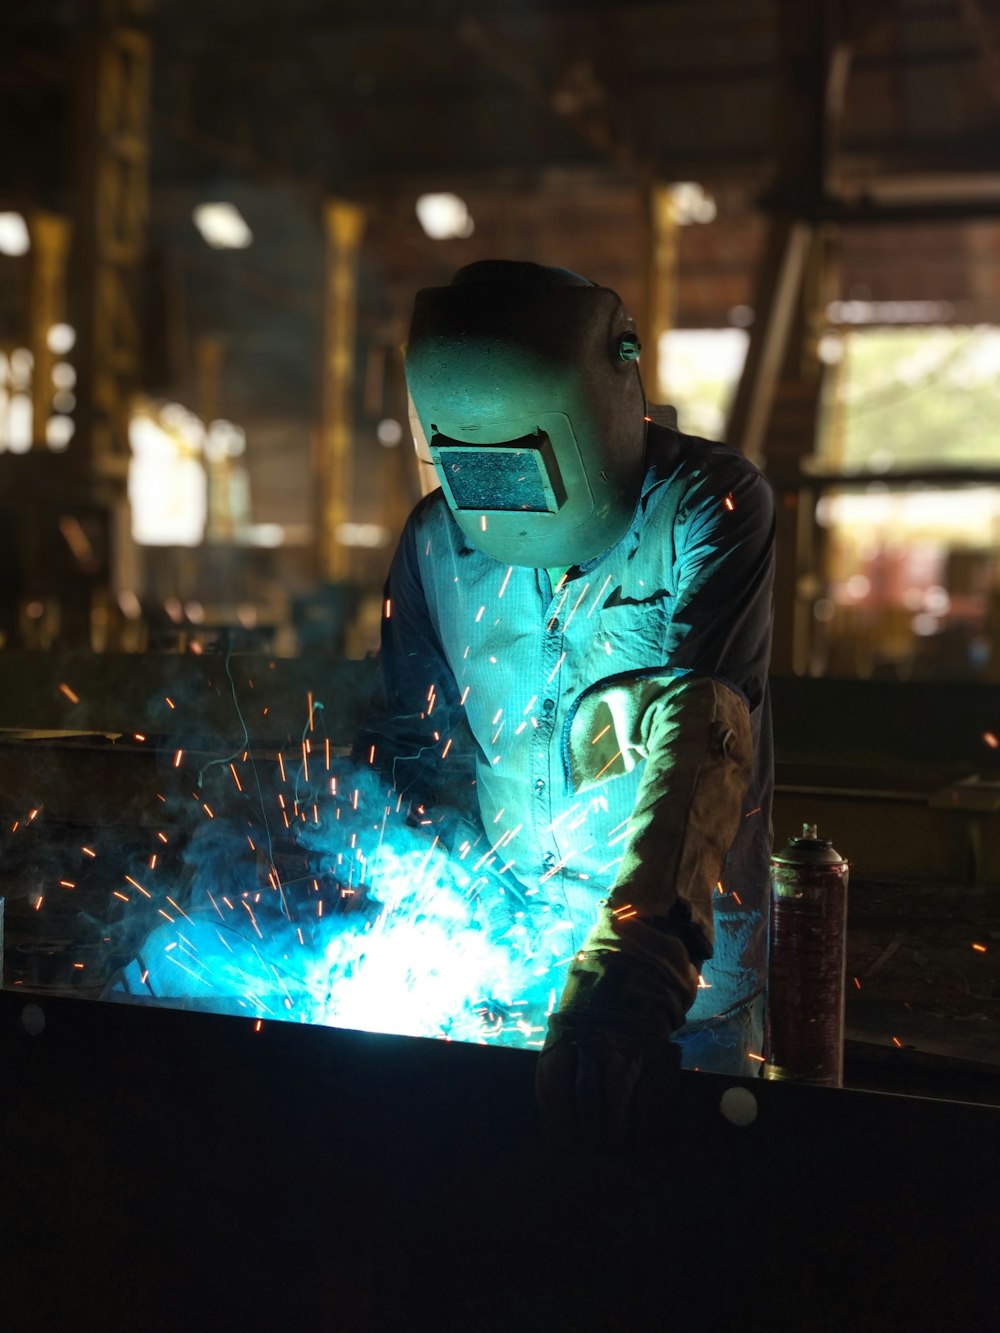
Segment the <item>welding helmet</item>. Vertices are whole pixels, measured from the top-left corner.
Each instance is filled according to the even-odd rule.
[[[417,292],[405,363],[415,437],[428,450],[447,502],[468,542],[504,564],[554,568],[582,563],[614,545],[628,528],[640,493],[645,442],[644,396],[636,362],[640,343],[617,294],[566,270],[512,261],[482,261],[460,269],[449,286]]]

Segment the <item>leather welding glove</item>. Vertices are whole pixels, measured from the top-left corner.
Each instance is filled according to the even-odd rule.
[[[569,747],[571,777],[576,791],[607,781],[613,770],[625,773],[641,759],[645,764],[629,826],[622,861],[610,895],[573,963],[539,1063],[537,1087],[543,1121],[554,1140],[587,1148],[620,1148],[636,1141],[635,1118],[639,1103],[675,1060],[669,1039],[696,998],[699,969],[713,951],[712,893],[739,823],[742,799],[750,779],[752,747],[748,708],[736,691],[713,678],[684,676],[616,683],[612,691],[595,689],[582,699],[571,723]],[[603,752],[595,755],[594,737],[614,732]]]
[[[679,1066],[679,1050],[670,1042],[671,1033],[682,1025],[686,1008],[696,992],[698,974],[680,940],[637,918],[618,922],[606,903],[599,910],[599,919],[572,963],[558,1010],[550,1016],[547,1041],[538,1063],[536,1087],[545,1130],[555,1147],[576,1147],[591,1151],[620,1149],[655,1137],[655,1129],[637,1124],[641,1101],[656,1100],[656,1088],[665,1103],[671,1073]]]

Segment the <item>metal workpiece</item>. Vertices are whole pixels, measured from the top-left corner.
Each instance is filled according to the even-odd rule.
[[[0,1250],[5,1326],[34,1333],[67,1324],[83,1329],[335,1328],[340,1333],[384,1333],[425,1328],[465,1333],[677,1327],[826,1330],[992,1326],[990,1273],[1000,1232],[1000,1109],[690,1072],[679,1073],[673,1103],[664,1106],[662,1144],[642,1153],[572,1156],[544,1148],[533,1105],[534,1058],[529,1052],[8,992],[0,992],[0,1198]]]

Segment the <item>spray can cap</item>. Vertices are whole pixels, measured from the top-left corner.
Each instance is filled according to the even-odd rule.
[[[779,864],[802,865],[845,865],[844,858],[834,849],[830,840],[819,837],[816,824],[804,822],[802,836],[790,838],[783,848],[775,852],[772,857],[772,862]]]

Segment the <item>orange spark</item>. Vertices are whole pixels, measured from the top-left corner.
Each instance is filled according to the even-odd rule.
[[[977,952],[983,953],[987,952],[987,946],[979,943],[972,943],[972,949]]]
[[[144,734],[134,733],[134,739],[138,742],[145,742],[147,738]]]
[[[175,709],[176,705],[174,703],[170,698],[165,696],[165,701],[171,710]]]
[[[992,732],[988,731],[983,733],[983,740],[990,748],[995,749],[1000,748],[1000,739]]]
[[[140,884],[129,875],[125,875],[124,878],[128,882],[135,888],[139,890],[147,899],[151,899],[152,895]]]
[[[183,755],[183,749],[178,749],[175,754],[173,764],[175,769],[180,767]]]
[[[80,849],[84,854],[92,858],[96,858],[96,852],[89,848],[85,846]]]
[[[79,696],[65,683],[60,683],[58,689],[74,704],[78,704],[80,700]]]
[[[162,843],[167,844],[168,840],[165,834],[158,832],[156,836]]]
[[[391,599],[387,598],[384,604],[384,619],[388,619],[391,618],[391,612],[392,608]]]
[[[594,745],[611,729],[611,724],[609,723],[598,733],[592,738],[591,744]]]
[[[241,792],[243,790],[237,773],[234,765],[231,761],[229,765],[231,770],[237,790]]]
[[[724,503],[726,510],[733,511],[735,507],[731,494],[725,498]]]
[[[442,759],[446,758],[451,748],[453,741],[451,737],[447,741],[442,752]]]
[[[894,1045],[898,1048],[902,1048],[902,1043],[896,1036],[892,1036],[891,1039]]]
[[[314,728],[314,710],[313,695],[311,691],[307,692],[308,712],[308,726],[311,733]]]
[[[862,989],[859,979],[856,976],[852,978],[854,984],[857,989]]]
[[[262,1029],[262,1020],[259,1019],[255,1021],[254,1028],[254,1032],[260,1032]]]
[[[286,780],[285,770],[284,766],[282,753],[279,750],[278,756],[278,760],[281,777],[283,784]]]
[[[208,818],[214,819],[214,815],[212,810],[206,803],[202,803],[203,808]]]
[[[75,888],[76,886],[75,882],[64,880],[60,880],[59,884],[63,887],[71,889]]]

